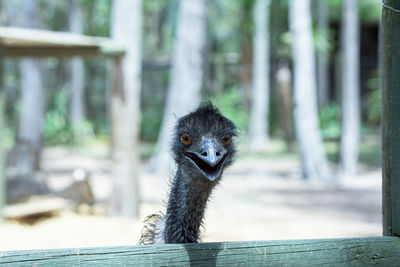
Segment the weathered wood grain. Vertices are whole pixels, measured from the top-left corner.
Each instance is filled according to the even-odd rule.
[[[382,109],[383,107],[382,124],[383,130],[382,135],[383,157],[383,181],[382,185],[383,203],[383,229],[384,235],[395,235],[400,236],[400,26],[400,14],[393,10],[387,7],[383,7],[382,16],[381,56],[382,76]],[[396,0],[385,0],[384,4],[393,8],[400,10],[400,1]]]
[[[207,243],[179,245],[178,244],[149,246],[114,247],[25,251],[0,252],[0,265],[5,266],[125,266],[369,266],[373,265],[388,266],[400,266],[400,239],[396,237],[376,237],[372,238],[325,239],[305,240],[271,241],[236,242],[224,243]]]
[[[3,220],[4,216],[3,212],[6,200],[5,180],[4,167],[4,156],[3,137],[4,127],[5,129],[4,123],[5,117],[4,115],[5,95],[3,83],[3,51],[0,46],[0,222]]]
[[[57,57],[62,57],[79,56],[83,57],[104,56],[122,56],[125,52],[125,48],[121,45],[107,38],[86,36],[82,35],[64,32],[58,32],[42,30],[7,27],[0,27],[0,46],[2,46],[4,50],[4,55],[8,57],[24,57],[28,56],[33,57],[46,57],[50,56]]]
[[[108,47],[75,47],[59,47],[43,46],[38,47],[31,47],[27,48],[13,47],[4,47],[4,51],[5,57],[10,58],[16,58],[31,57],[35,58],[48,57],[67,58],[77,56],[84,58],[103,57],[115,57],[120,56],[125,53],[123,49]]]

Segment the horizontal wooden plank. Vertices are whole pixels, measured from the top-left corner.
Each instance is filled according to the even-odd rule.
[[[34,57],[54,57],[63,58],[77,56],[88,58],[97,57],[116,57],[120,56],[124,54],[124,49],[114,49],[103,47],[46,47],[34,47],[26,48],[22,49],[17,47],[4,47],[4,56],[8,58]]]
[[[7,27],[0,27],[0,44],[4,49],[5,56],[13,57],[24,56],[72,56],[76,55],[89,56],[101,55],[106,56],[119,56],[124,54],[125,50],[123,46],[108,38],[87,36],[65,32],[58,32],[42,30]]]
[[[22,251],[0,252],[0,264],[6,266],[109,266],[199,266],[334,266],[338,265],[367,266],[373,265],[390,266],[400,266],[400,237],[374,237],[372,238],[324,239],[304,240],[264,241],[214,243],[157,245],[121,247],[109,247]]]
[[[70,204],[68,201],[62,198],[52,197],[48,197],[44,196],[40,197],[31,198],[30,201],[18,203],[10,205],[6,205],[4,209],[4,214],[5,218],[15,219],[43,214],[55,213],[67,208]]]

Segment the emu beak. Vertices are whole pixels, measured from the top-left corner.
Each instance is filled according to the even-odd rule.
[[[184,154],[200,171],[208,180],[213,181],[221,175],[224,163],[229,154],[227,150],[214,138],[203,138],[203,139],[199,146],[199,151],[185,152]]]

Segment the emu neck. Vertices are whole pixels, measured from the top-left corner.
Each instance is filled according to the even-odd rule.
[[[167,207],[166,220],[164,235],[165,243],[194,243],[199,241],[200,228],[209,196],[215,184],[207,180],[203,177],[190,177],[190,173],[187,173],[179,167],[172,185]]]

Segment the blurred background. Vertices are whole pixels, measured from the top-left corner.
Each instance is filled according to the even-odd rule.
[[[381,236],[381,177],[380,120],[381,116],[378,62],[378,43],[381,6],[379,0],[214,0],[67,0],[0,0],[0,22],[2,27],[20,27],[104,37],[123,47],[125,52],[122,56],[74,57],[4,57],[2,76],[5,125],[1,129],[5,158],[3,181],[6,190],[0,194],[6,201],[0,226],[0,250],[51,248],[138,244],[145,216],[164,209],[174,165],[170,157],[171,132],[177,118],[195,109],[201,102],[211,101],[240,128],[239,151],[235,164],[227,170],[219,187],[214,191],[206,212],[204,241],[226,241]]]

